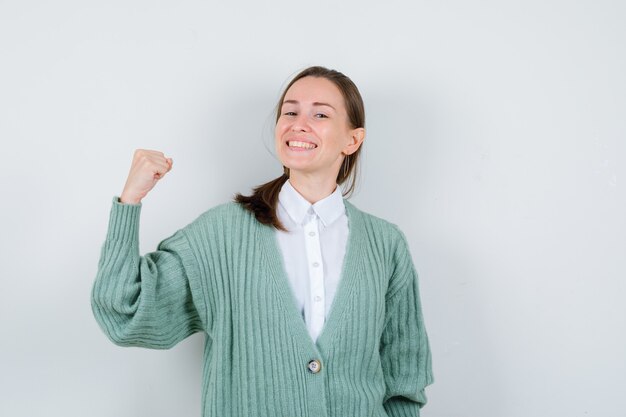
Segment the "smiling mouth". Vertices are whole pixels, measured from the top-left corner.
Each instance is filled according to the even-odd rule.
[[[308,149],[313,149],[317,148],[317,145],[307,142],[292,140],[291,141],[287,141],[287,145],[291,148]]]

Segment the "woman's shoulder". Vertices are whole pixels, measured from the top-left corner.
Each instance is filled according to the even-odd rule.
[[[359,219],[360,223],[367,229],[371,229],[373,233],[369,235],[381,238],[388,238],[395,241],[399,239],[404,240],[404,235],[398,225],[390,221],[361,209],[357,207],[352,203],[345,199],[344,202],[349,218]]]
[[[382,251],[384,258],[389,260],[393,265],[412,265],[412,257],[408,241],[405,234],[398,225],[390,221],[359,209],[351,203],[345,201],[349,217],[351,215],[354,219],[358,219],[356,225],[362,225],[356,232],[375,250]],[[396,266],[391,267],[396,269]]]
[[[186,228],[209,227],[219,227],[217,228],[229,227],[236,223],[249,220],[252,217],[250,212],[240,205],[240,204],[230,200],[229,202],[221,203],[206,210],[202,213],[194,220],[186,226]]]
[[[245,210],[240,204],[233,201],[229,201],[217,205],[210,208],[203,212],[198,218],[219,218],[225,215],[234,215],[241,214],[245,212]]]

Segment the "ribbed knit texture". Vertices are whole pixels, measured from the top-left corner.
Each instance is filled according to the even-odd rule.
[[[344,199],[349,223],[349,237],[340,283],[326,323],[316,343],[311,340],[286,276],[274,229],[255,220],[254,216],[235,203],[226,203],[210,209],[193,222],[160,243],[156,251],[140,257],[138,241],[140,205],[123,205],[114,198],[107,237],[102,250],[92,294],[93,312],[102,329],[113,342],[122,346],[137,346],[161,349],[169,348],[199,330],[207,334],[202,389],[203,417],[348,417],[419,416],[419,409],[426,401],[423,389],[432,382],[431,356],[421,311],[417,277],[404,234],[393,224],[361,211]],[[306,366],[312,360],[319,360],[322,365],[318,373],[311,373]]]

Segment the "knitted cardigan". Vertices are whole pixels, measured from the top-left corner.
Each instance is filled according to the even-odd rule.
[[[115,198],[92,292],[92,308],[96,319],[106,335],[117,345],[167,349],[195,332],[206,333],[202,389],[203,417],[349,417],[418,416],[426,400],[424,388],[432,382],[431,356],[420,305],[417,276],[405,237],[396,225],[361,211],[344,199],[349,225],[349,235],[339,287],[323,329],[315,344],[309,336],[285,272],[274,229],[257,221],[252,213],[232,201],[212,208],[159,244],[157,250],[142,257],[139,253],[138,234],[141,205],[122,204]],[[318,360],[319,370],[308,363]]]

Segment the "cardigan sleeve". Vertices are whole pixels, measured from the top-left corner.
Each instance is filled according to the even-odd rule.
[[[203,326],[188,280],[197,276],[197,265],[183,229],[159,243],[157,250],[143,256],[139,255],[138,229],[141,205],[121,204],[116,197],[111,210],[107,235],[103,245],[91,297],[92,310],[97,321],[104,332],[116,344],[122,346],[136,346],[163,349],[169,348],[193,333],[202,330]]]
[[[431,362],[431,353],[422,315],[417,276],[404,234],[398,229],[400,238],[393,258],[394,267],[386,299],[386,318],[381,340],[381,360],[386,386],[386,393],[383,406],[390,417],[415,417],[420,415],[420,408],[426,404],[425,387],[433,382]]]

